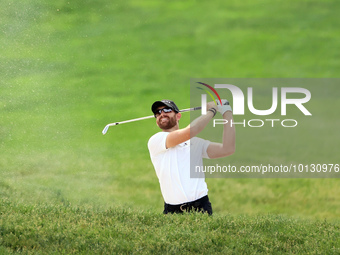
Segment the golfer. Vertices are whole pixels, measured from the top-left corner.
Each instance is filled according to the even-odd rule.
[[[224,125],[222,139],[222,143],[216,143],[196,137],[206,126],[212,118],[216,115],[217,111],[230,123],[232,119],[232,110],[230,106],[224,104],[228,101],[223,99],[222,104],[216,106],[214,102],[207,103],[207,114],[199,117],[193,121],[186,127],[182,129],[179,128],[179,122],[181,115],[178,108],[174,102],[169,100],[155,101],[151,108],[156,119],[156,123],[162,131],[155,134],[149,139],[148,144],[151,160],[153,164],[160,183],[161,192],[164,199],[164,214],[173,213],[182,213],[185,211],[197,211],[206,212],[212,216],[212,207],[208,197],[208,189],[204,178],[190,178],[190,152],[191,154],[191,164],[198,166],[203,166],[203,158],[217,158],[229,156],[235,152],[235,129],[229,125]]]

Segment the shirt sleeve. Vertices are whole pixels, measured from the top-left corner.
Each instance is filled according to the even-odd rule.
[[[150,138],[148,142],[148,147],[149,151],[152,156],[156,156],[158,154],[167,150],[166,147],[166,139],[169,132],[160,132],[158,133],[157,133]]]
[[[203,138],[194,137],[192,138],[191,139],[191,143],[192,147],[191,148],[191,155],[195,155],[200,156],[200,157],[209,159],[209,157],[207,153],[207,149],[211,142],[209,140],[201,139]]]
[[[202,157],[205,158],[209,159],[209,157],[207,153],[208,146],[209,146],[211,142],[208,140],[201,139],[202,145],[203,146],[202,151]]]

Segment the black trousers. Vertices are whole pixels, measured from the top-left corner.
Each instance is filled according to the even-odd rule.
[[[165,203],[164,204],[164,209],[163,213],[165,214],[172,213],[170,214],[176,213],[191,212],[193,211],[198,212],[207,213],[212,216],[212,207],[210,202],[208,196],[205,196],[197,200],[190,202],[177,205],[173,205]]]

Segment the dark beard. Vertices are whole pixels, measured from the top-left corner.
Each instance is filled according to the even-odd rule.
[[[158,126],[162,129],[166,129],[165,130],[173,128],[176,124],[176,120],[175,116],[173,117],[169,117],[169,121],[166,123],[162,123],[159,121],[157,121]],[[165,118],[167,117],[162,117]]]

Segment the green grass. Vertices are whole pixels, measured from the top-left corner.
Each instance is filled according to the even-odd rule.
[[[245,254],[257,253],[274,254],[339,254],[339,225],[325,221],[312,222],[305,220],[288,218],[280,215],[265,215],[249,216],[241,215],[237,216],[227,215],[210,216],[201,214],[173,215],[166,216],[148,211],[135,210],[117,207],[103,210],[96,208],[57,204],[53,205],[45,205],[41,204],[32,206],[16,204],[2,198],[1,205],[1,227],[0,252],[7,254],[18,252],[26,254],[43,254],[47,253],[62,254],[111,254],[116,253],[167,254]]]
[[[174,99],[180,108],[189,108],[190,78],[206,77],[275,78],[335,78],[339,76],[339,36],[338,1],[267,1],[174,1],[161,3],[156,1],[33,1],[24,0],[19,2],[7,1],[0,10],[0,185],[0,253],[21,251],[31,253],[86,253],[87,249],[100,253],[162,252],[177,253],[213,252],[228,253],[339,253],[339,240],[340,188],[338,179],[208,179],[209,194],[215,214],[212,218],[197,215],[168,217],[161,215],[163,202],[157,178],[150,160],[146,145],[149,137],[159,130],[152,119],[110,128],[105,137],[100,133],[107,123],[143,116],[151,115],[150,106],[153,101],[165,98]],[[237,152],[227,160],[233,164],[256,164],[262,161],[277,163],[297,162],[338,163],[338,157],[339,95],[336,79],[334,83],[311,87],[312,99],[308,106],[313,115],[294,130],[268,129],[237,129]],[[257,85],[253,93],[260,93],[260,98],[266,98],[266,86]],[[182,114],[181,127],[190,123],[189,114]],[[91,231],[91,219],[95,220]],[[203,242],[203,251],[198,249]]]

